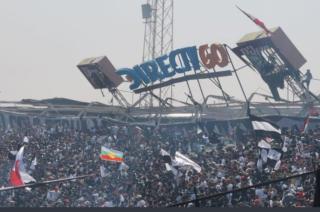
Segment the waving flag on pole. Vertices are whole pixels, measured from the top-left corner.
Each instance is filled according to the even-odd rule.
[[[103,146],[101,148],[100,159],[103,160],[110,161],[121,162],[119,163],[123,162],[123,152],[122,152],[115,150],[107,148]]]
[[[257,25],[263,29],[267,34],[270,34],[271,33],[267,28],[263,22],[259,19],[247,13],[237,6],[236,7],[243,13]]]
[[[36,167],[38,163],[37,162],[37,158],[35,157],[33,161],[31,163],[30,168],[31,170],[35,170],[35,166]]]
[[[281,135],[281,128],[277,125],[271,122],[260,117],[255,116],[248,113],[250,122],[257,138],[261,141],[257,144],[260,149],[260,158],[257,163],[257,168],[261,171],[264,166],[272,166],[274,170],[279,170],[281,165],[281,161],[282,155],[284,151],[279,149],[284,146],[283,141]]]
[[[200,165],[199,165],[185,156],[180,153],[181,152],[176,152],[175,155],[175,162],[176,164],[174,165],[179,166],[186,167],[190,167],[194,169],[199,173],[201,172],[201,168]]]
[[[100,171],[102,179],[103,178],[107,176],[108,176],[108,174],[107,170],[104,166],[100,166]]]
[[[31,176],[25,172],[26,171],[22,169],[23,161],[24,146],[22,146],[16,155],[16,159],[13,167],[10,173],[10,182],[12,186],[22,186],[26,184],[24,183],[36,182],[36,180]]]
[[[13,186],[20,186],[24,185],[24,183],[21,177],[20,172],[20,167],[22,160],[23,156],[24,146],[20,148],[20,149],[16,155],[16,159],[13,167],[10,173],[10,184]]]
[[[259,117],[249,114],[249,118],[251,122],[253,129],[255,132],[257,136],[264,138],[269,138],[281,140],[281,131],[280,127],[275,124],[260,117]]]
[[[165,162],[166,163],[171,164],[172,163],[172,159],[169,153],[166,151],[162,149],[160,150],[160,154]]]

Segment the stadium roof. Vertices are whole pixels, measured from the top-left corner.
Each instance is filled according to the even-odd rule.
[[[19,103],[24,104],[41,105],[49,105],[47,104],[54,105],[65,105],[82,106],[94,105],[97,106],[106,106],[106,105],[99,102],[93,102],[91,103],[74,100],[65,98],[52,98],[50,99],[38,100],[28,99],[24,99]]]

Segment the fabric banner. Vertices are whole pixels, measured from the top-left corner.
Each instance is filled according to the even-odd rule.
[[[271,149],[271,145],[267,142],[265,140],[261,140],[258,144],[258,147],[265,149]]]
[[[196,163],[180,153],[181,152],[176,152],[175,155],[175,161],[178,167],[179,166],[189,166],[196,170],[199,174],[201,171],[201,167]]]

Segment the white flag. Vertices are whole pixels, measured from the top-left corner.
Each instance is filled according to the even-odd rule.
[[[268,154],[267,150],[263,149],[262,151],[261,149],[261,155],[262,163],[265,164],[267,163],[268,155]]]
[[[288,150],[286,146],[285,145],[282,149],[282,150],[285,154]]]
[[[25,187],[25,190],[29,192],[33,191],[31,190],[33,189],[29,187]]]
[[[262,160],[260,159],[258,159],[257,163],[257,167],[260,172],[262,172],[262,167],[263,169],[262,164]]]
[[[101,176],[102,178],[108,176],[108,174],[106,168],[104,166],[100,166],[100,170]]]
[[[47,195],[47,199],[50,201],[54,202],[58,199],[60,192],[59,192],[52,190],[53,191],[48,191]]]
[[[26,147],[22,146],[19,150],[16,155],[16,161],[19,161],[20,165],[19,169],[21,173],[22,172],[26,172],[26,170],[24,160],[24,155],[23,157],[24,153],[24,148]]]
[[[37,164],[37,158],[35,157],[33,161],[31,163],[30,168],[31,170],[35,170],[35,168]]]
[[[165,163],[166,169],[168,171],[172,171],[172,173],[176,176],[178,173],[178,171],[173,167],[167,163]]]
[[[35,182],[37,181],[31,176],[25,172],[21,171],[20,170],[20,175],[22,180],[23,180],[24,183],[28,183]]]
[[[203,133],[203,132],[199,126],[197,128],[197,133],[198,135],[202,133]]]
[[[123,162],[122,162],[119,167],[119,171],[126,170],[130,169],[129,168],[129,166]]]
[[[189,166],[196,170],[196,171],[200,173],[201,171],[201,167],[196,163],[185,156],[178,152],[176,152],[175,155],[175,161],[178,167],[179,166]]]
[[[170,156],[170,154],[166,151],[162,149],[160,151],[160,155],[163,156]]]
[[[271,149],[271,145],[267,142],[265,140],[261,140],[258,144],[258,147],[265,149]]]
[[[281,160],[277,161],[277,163],[275,165],[274,169],[275,171],[279,170],[279,169],[281,165]]]
[[[120,193],[120,197],[119,200],[120,198],[120,203],[123,203],[125,200],[123,195],[121,194]]]
[[[25,143],[29,143],[29,138],[26,136],[24,136],[23,141]]]

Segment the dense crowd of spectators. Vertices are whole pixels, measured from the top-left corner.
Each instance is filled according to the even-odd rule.
[[[257,160],[260,153],[252,131],[235,126],[234,130],[224,135],[213,128],[208,126],[201,129],[196,125],[186,125],[166,126],[157,128],[147,127],[127,126],[111,124],[87,130],[77,130],[59,125],[53,126],[32,126],[18,129],[0,130],[1,153],[0,158],[0,187],[9,186],[9,173],[14,161],[8,159],[8,152],[18,149],[21,145],[25,145],[24,158],[27,170],[38,182],[95,173],[94,177],[20,190],[0,192],[0,205],[10,207],[164,207],[205,196],[285,177],[313,170],[319,158],[320,146],[320,128],[312,129],[306,134],[302,134],[297,130],[288,129],[283,131],[288,141],[288,151],[283,155],[280,169],[276,171],[271,166],[264,168],[262,172],[257,169]],[[303,207],[312,206],[314,193],[315,175],[311,175],[248,190],[201,202],[202,207]],[[178,174],[167,170],[160,154],[162,148],[173,155],[177,150],[201,166],[202,170],[199,174],[191,169],[178,169]],[[99,157],[101,145],[124,152],[124,166],[114,162],[102,161]],[[35,156],[38,162],[34,170],[28,169]],[[105,168],[105,176],[101,177],[100,166]],[[24,137],[28,137],[28,142],[23,142]],[[191,207],[195,205],[191,203],[185,206]]]

